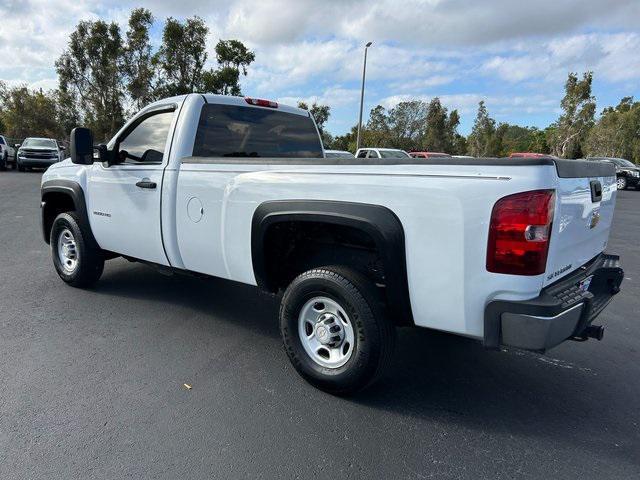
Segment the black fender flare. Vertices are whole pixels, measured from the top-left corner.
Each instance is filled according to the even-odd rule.
[[[273,292],[275,289],[267,277],[266,262],[264,255],[265,234],[272,225],[282,222],[296,221],[326,223],[351,227],[362,230],[373,239],[380,254],[385,269],[388,306],[396,324],[403,325],[414,325],[410,301],[407,273],[404,229],[401,222],[394,212],[383,206],[371,204],[336,201],[308,200],[280,200],[265,202],[259,205],[253,215],[251,237],[252,261],[256,282],[260,288]]]
[[[45,241],[48,245],[50,241],[47,232],[46,217],[45,213],[47,206],[46,198],[48,193],[61,193],[70,197],[74,205],[74,210],[85,227],[88,234],[87,240],[97,247],[97,242],[92,232],[89,220],[84,192],[82,188],[77,182],[61,179],[57,179],[44,182],[41,187],[41,221],[42,233]]]

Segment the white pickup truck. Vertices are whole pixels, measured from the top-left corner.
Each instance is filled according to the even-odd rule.
[[[542,352],[568,339],[602,338],[603,328],[591,323],[619,290],[623,275],[617,256],[605,254],[617,196],[614,167],[605,163],[538,158],[534,159],[434,159],[428,163],[414,158],[325,158],[316,126],[309,112],[260,99],[193,94],[159,101],[141,111],[95,154],[90,130],[76,127],[71,136],[71,158],[50,167],[43,176],[41,190],[43,239],[50,244],[55,269],[64,282],[77,287],[92,285],[101,276],[105,260],[120,256],[155,265],[169,272],[191,272],[243,282],[281,296],[280,326],[285,349],[297,371],[313,385],[336,394],[349,394],[370,384],[381,375],[392,354],[395,326],[425,327],[479,339],[490,349],[505,345]]]

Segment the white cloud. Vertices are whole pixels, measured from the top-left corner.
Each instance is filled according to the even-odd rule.
[[[494,56],[483,64],[483,72],[496,75],[507,82],[519,82],[527,80],[543,79],[558,82],[564,81],[568,71],[594,71],[596,78],[601,78],[614,82],[632,79],[640,79],[640,34],[633,32],[625,33],[599,33],[576,35],[553,40],[532,48],[527,52]]]
[[[302,101],[310,105],[314,103],[329,105],[333,108],[338,108],[346,106],[356,105],[359,101],[360,93],[360,89],[349,89],[337,87],[326,88],[320,95],[305,96],[303,97],[289,96],[276,98],[278,102],[289,105],[297,105],[298,101]]]

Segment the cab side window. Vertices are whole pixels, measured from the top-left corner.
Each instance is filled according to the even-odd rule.
[[[173,111],[166,111],[157,113],[145,118],[139,123],[123,138],[119,141],[118,150],[118,155],[120,163],[131,164],[156,164],[162,162],[166,143],[174,113]]]
[[[367,159],[368,158],[379,158],[379,156],[377,152],[373,150],[370,150],[368,153]]]
[[[358,158],[366,158],[368,151],[366,150],[361,150],[358,154]]]

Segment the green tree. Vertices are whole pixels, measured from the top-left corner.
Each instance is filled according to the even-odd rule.
[[[78,97],[81,112],[86,124],[92,128],[96,139],[108,139],[124,121],[124,109],[123,105],[124,93],[122,72],[124,47],[119,27],[115,22],[109,24],[100,20],[98,21],[81,21],[71,34],[67,48],[56,62],[60,90]]]
[[[475,121],[470,135],[468,139],[468,150],[470,155],[477,157],[497,156],[499,153],[499,142],[496,136],[496,123],[494,119],[490,117],[486,107],[484,101],[480,101]]]
[[[199,91],[203,84],[204,66],[207,60],[206,41],[209,29],[201,18],[195,16],[182,22],[171,17],[167,19],[164,27],[161,46],[153,57],[152,63],[158,70],[159,82],[156,88],[155,97],[164,97],[191,93]]]
[[[218,64],[218,69],[209,69],[203,73],[203,81],[201,91],[226,95],[241,95],[241,91],[239,80],[241,75],[247,76],[247,68],[255,59],[255,54],[251,51],[241,42],[237,40],[219,40],[215,47],[216,57]]]
[[[303,109],[308,110],[313,117],[321,137],[325,148],[331,146],[333,142],[333,138],[330,133],[326,130],[325,125],[329,118],[331,113],[331,106],[319,104],[315,102],[311,105],[311,109],[304,101],[299,101],[297,107]]]
[[[453,110],[449,113],[447,108],[442,105],[439,98],[435,97],[430,102],[427,108],[426,117],[426,125],[421,144],[422,149],[429,151],[451,153],[464,153],[466,149],[466,142],[463,142],[463,137],[456,132],[460,122],[460,118],[457,110]]]
[[[447,109],[441,103],[439,97],[434,97],[429,103],[426,114],[426,125],[422,142],[422,149],[427,151],[442,152],[447,152],[451,150],[452,136],[449,134]]]
[[[126,45],[124,51],[123,70],[127,77],[126,89],[133,107],[137,111],[154,100],[153,82],[154,76],[154,67],[152,63],[152,50],[149,35],[149,30],[155,19],[149,10],[142,8],[137,8],[131,12],[128,23],[128,29],[126,33]]]
[[[625,158],[640,164],[640,102],[634,101],[633,97],[624,97],[616,107],[608,107],[604,109],[598,121],[588,134],[586,142],[586,153],[590,156],[608,156]]]
[[[59,88],[54,92],[57,109],[57,115],[56,117],[62,136],[67,137],[73,128],[79,125],[81,117],[76,99],[67,89]]]
[[[500,123],[497,128],[495,138],[496,154],[500,156],[507,156],[515,152],[526,152],[549,153],[549,148],[546,142],[544,132],[534,127],[525,127],[504,123]]]
[[[580,80],[576,73],[569,73],[565,86],[565,95],[561,102],[563,112],[555,124],[555,135],[552,141],[552,150],[556,156],[564,158],[577,158],[582,156],[582,147],[589,130],[593,126],[596,106],[595,98],[592,94],[592,72],[585,72]]]
[[[41,89],[33,91],[23,85],[4,90],[0,93],[2,97],[0,101],[2,105],[2,118],[5,125],[5,132],[9,137],[22,138],[30,136],[40,136],[56,138],[60,138],[63,133],[57,120],[57,104],[54,92],[45,92]]]

